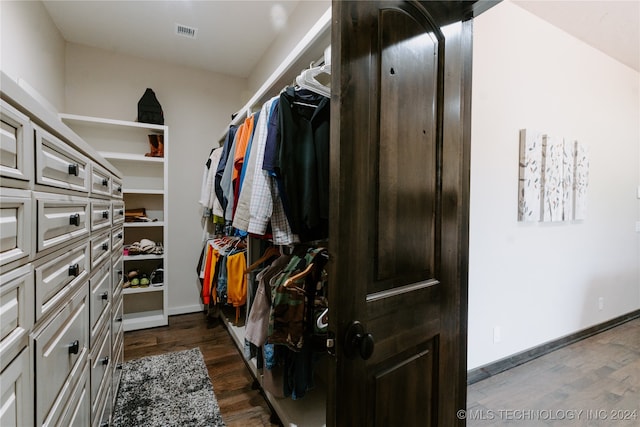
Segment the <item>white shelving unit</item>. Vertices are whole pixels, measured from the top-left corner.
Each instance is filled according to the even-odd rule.
[[[123,288],[124,304],[124,331],[168,325],[168,294],[167,290],[168,240],[168,126],[68,114],[60,114],[60,118],[75,132],[122,173],[123,181],[123,198],[126,209],[144,208],[147,216],[154,221],[146,222],[124,223],[124,245],[129,245],[144,238],[163,244],[164,250],[162,255],[132,255],[123,257],[124,271],[138,270],[150,277],[153,270],[159,267],[163,268],[165,282],[160,286],[152,286],[141,288]],[[148,135],[162,135],[164,144],[164,157],[149,157],[144,154],[150,151]]]

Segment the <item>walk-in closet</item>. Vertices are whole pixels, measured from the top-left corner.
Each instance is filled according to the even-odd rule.
[[[541,385],[521,402],[514,391],[504,400],[490,383],[498,375],[559,349],[614,327],[633,335],[639,315],[638,177],[638,63],[621,49],[638,38],[640,9],[635,2],[597,2],[578,8],[570,2],[369,0],[120,1],[0,0],[0,124],[0,426],[124,426],[461,426],[522,410],[545,408],[601,416],[597,408],[556,408],[550,397],[578,406],[580,392],[608,405],[606,411],[638,422],[635,343],[626,343],[604,360],[554,357],[545,372],[568,371],[553,390]],[[610,49],[592,39],[613,29],[618,48]],[[575,390],[576,384],[606,377],[606,388]],[[562,190],[554,216],[541,213]]]

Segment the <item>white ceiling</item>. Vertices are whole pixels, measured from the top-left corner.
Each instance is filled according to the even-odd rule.
[[[150,59],[154,59],[246,78],[263,54],[274,40],[280,30],[285,27],[287,18],[299,2],[298,0],[222,1],[161,0],[153,1],[130,0],[126,1],[106,0],[63,1],[55,0],[44,0],[44,5],[66,41]],[[197,28],[196,40],[174,34],[176,24]]]
[[[579,39],[634,69],[640,72],[640,0],[628,0],[618,1],[610,0],[602,1],[566,0],[562,1],[556,0],[518,0],[514,3]]]
[[[44,0],[44,4],[66,41],[136,56],[170,62],[236,76],[246,77],[281,30],[286,27],[286,20],[300,0],[208,1],[175,0],[171,1],[112,1],[98,0],[72,1]],[[640,72],[640,0],[613,1],[557,0],[516,0],[516,4]],[[175,24],[197,28],[197,36],[195,40],[175,35]]]

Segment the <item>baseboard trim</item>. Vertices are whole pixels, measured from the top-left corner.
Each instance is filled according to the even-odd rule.
[[[467,384],[470,385],[525,363],[561,348],[617,326],[634,319],[640,317],[640,309],[639,309],[599,324],[577,332],[540,345],[489,364],[476,368],[472,369],[467,372]]]

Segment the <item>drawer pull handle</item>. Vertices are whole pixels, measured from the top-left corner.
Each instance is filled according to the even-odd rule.
[[[118,276],[122,276],[123,273],[122,270],[118,270],[117,273]]]
[[[117,322],[122,322],[123,320],[123,318],[121,317],[119,317],[117,318],[116,319]]]
[[[108,365],[109,361],[109,357],[107,356],[105,356],[101,361],[102,365]]]
[[[103,422],[100,425],[100,427],[109,427],[109,422],[107,421]]]
[[[77,164],[69,164],[68,167],[68,173],[69,175],[73,175],[77,177],[79,172],[78,173],[79,165]]]
[[[117,366],[116,364],[116,369],[121,370],[123,369],[123,365],[122,364],[118,364]]]
[[[106,301],[107,299],[108,301],[108,292],[103,292],[105,293],[101,294],[101,299]]]
[[[102,216],[103,219],[108,219],[109,217],[109,211],[103,211]]]
[[[109,183],[108,178],[107,180],[106,178],[102,180],[102,186],[108,186],[108,181]]]
[[[79,213],[75,213],[69,217],[69,223],[70,225],[79,226],[80,224],[80,215]]]
[[[102,249],[105,251],[106,251],[110,248],[109,247],[108,243],[103,243],[102,245]]]
[[[79,264],[75,264],[70,266],[69,265],[68,274],[70,276],[72,276],[77,277],[80,273],[80,269]]]
[[[117,189],[118,194],[119,193],[122,193],[122,188],[120,185]]]
[[[117,236],[118,239],[122,239],[123,238],[123,234],[122,233],[118,233]]]
[[[80,341],[76,340],[74,342],[69,345],[69,354],[78,354],[79,350],[79,342]]]
[[[122,209],[120,209],[118,213],[120,214],[118,215],[124,215],[124,210]]]

